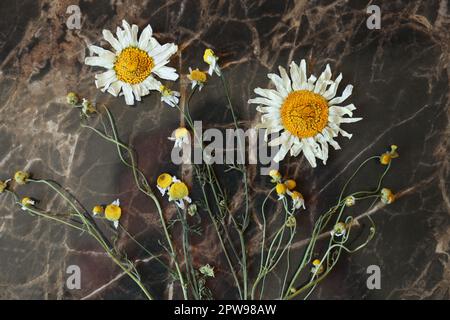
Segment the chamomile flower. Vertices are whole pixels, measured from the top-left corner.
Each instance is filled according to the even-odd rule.
[[[391,145],[391,150],[382,154],[380,157],[380,163],[384,165],[386,165],[390,164],[391,160],[395,158],[399,157],[399,155],[396,150],[397,150],[398,147],[395,145]]]
[[[345,205],[348,207],[355,205],[356,201],[356,198],[353,196],[349,196],[345,198]]]
[[[290,66],[290,77],[284,67],[279,67],[280,75],[274,74],[268,74],[269,79],[274,83],[276,90],[257,88],[253,91],[260,97],[248,100],[250,104],[258,104],[257,111],[262,113],[260,128],[266,128],[266,139],[270,133],[280,133],[280,136],[270,141],[269,146],[281,146],[274,158],[276,162],[282,161],[289,151],[291,156],[297,156],[302,152],[312,167],[316,167],[316,158],[320,159],[325,165],[328,158],[328,143],[336,150],[340,149],[339,145],[334,139],[340,134],[348,138],[353,136],[340,128],[341,124],[355,122],[363,118],[353,118],[353,111],[357,108],[352,104],[344,106],[339,105],[351,95],[353,86],[348,84],[341,96],[335,97],[342,78],[341,73],[335,80],[331,80],[332,74],[328,64],[324,72],[317,78],[313,75],[307,78],[305,60],[301,60],[299,67],[294,61]]]
[[[104,211],[105,217],[107,220],[112,221],[115,228],[117,229],[119,225],[119,220],[121,216],[122,212],[119,199],[114,200],[111,204],[107,205]]]
[[[218,63],[219,58],[216,56],[213,50],[208,48],[208,49],[205,50],[203,58],[204,60],[209,66],[208,74],[211,75],[213,74],[214,71],[219,77],[221,75],[221,71],[219,66]]]
[[[21,202],[22,206],[22,210],[27,210],[27,208],[28,208],[35,205],[36,203],[37,202],[29,197],[25,197],[23,198],[22,198]]]
[[[159,89],[161,93],[161,101],[166,103],[167,104],[172,107],[176,107],[178,105],[179,101],[180,93],[176,91],[171,90],[163,85],[161,85]]]
[[[192,89],[196,86],[198,86],[200,91],[206,82],[207,78],[207,74],[204,72],[199,70],[198,68],[194,70],[190,68],[189,67],[189,72],[188,79],[191,80],[192,84]]]
[[[269,175],[272,179],[271,182],[276,183],[280,181],[281,181],[282,176],[280,172],[277,170],[270,170]]]
[[[138,40],[138,26],[133,24],[131,27],[128,22],[123,19],[122,24],[123,28],[117,27],[116,37],[108,30],[103,30],[103,37],[112,47],[115,51],[111,51],[94,45],[89,46],[90,51],[95,55],[85,58],[85,64],[92,66],[99,66],[108,70],[95,76],[95,83],[97,88],[102,88],[103,92],[107,91],[114,96],[118,96],[120,93],[124,95],[126,104],[129,105],[134,105],[134,100],[141,101],[141,97],[149,94],[151,90],[159,90],[161,83],[154,77],[155,75],[162,79],[174,81],[178,79],[178,75],[175,69],[165,65],[169,62],[171,56],[177,52],[177,46],[173,43],[169,43],[162,45],[153,37],[153,32],[150,25],[145,26]]]
[[[385,204],[390,204],[394,202],[395,200],[395,195],[390,189],[386,188],[382,188],[381,192],[380,193],[381,197],[381,201]]]
[[[281,183],[277,183],[275,190],[278,196],[278,200],[280,200],[284,198],[288,189],[287,188],[285,184]]]
[[[97,206],[94,206],[92,210],[92,214],[95,216],[101,215],[103,214],[105,210],[103,206],[99,205],[95,205]]]
[[[22,171],[17,171],[14,176],[14,180],[18,185],[22,185],[26,184],[28,179],[29,179],[30,175],[28,172]]]
[[[321,261],[322,260],[316,259],[312,262],[313,267],[312,267],[311,271],[314,275],[318,275],[324,272],[324,267]]]
[[[189,145],[190,141],[190,137],[189,132],[185,127],[179,127],[181,128],[177,128],[172,134],[172,136],[168,138],[170,140],[175,142],[174,145],[175,148],[182,148],[183,146],[183,144]]]
[[[82,113],[86,116],[90,116],[88,115],[97,112],[96,109],[92,103],[88,100],[84,98],[83,98],[81,106],[81,109]]]
[[[292,205],[294,209],[299,209],[301,208],[306,209],[305,204],[304,198],[302,194],[300,192],[296,191],[292,191],[288,190],[287,192],[290,196],[292,200]]]
[[[169,201],[174,201],[179,208],[184,209],[185,207],[184,201],[185,202],[191,203],[191,199],[189,196],[189,192],[188,188],[185,183],[180,181],[175,181],[170,187],[168,191],[169,199]]]
[[[336,223],[331,232],[332,237],[333,236],[337,236],[338,237],[342,236],[346,234],[347,225],[343,222],[339,222],[337,223]]]
[[[0,193],[2,193],[6,190],[8,186],[8,182],[11,180],[9,179],[5,181],[1,181],[0,179]]]
[[[170,186],[174,180],[174,177],[167,173],[162,173],[157,179],[157,188],[161,193],[163,197],[167,191],[168,191]],[[176,177],[175,180],[177,180]]]

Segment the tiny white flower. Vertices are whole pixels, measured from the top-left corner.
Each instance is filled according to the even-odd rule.
[[[176,107],[178,105],[179,101],[180,93],[176,91],[173,91],[166,87],[162,85],[161,85],[159,89],[161,93],[161,101],[166,103],[167,104],[172,107]]]
[[[189,132],[185,127],[179,127],[181,128],[177,128],[173,133],[172,136],[168,138],[170,140],[175,142],[174,147],[175,148],[182,148],[183,146],[183,144],[189,145],[190,141],[190,137]]]

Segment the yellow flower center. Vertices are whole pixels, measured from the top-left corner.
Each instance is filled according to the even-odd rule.
[[[185,183],[181,182],[175,182],[170,188],[168,192],[171,199],[176,200],[180,200],[188,196],[189,192],[187,187]]]
[[[112,221],[116,221],[120,219],[122,211],[120,207],[116,205],[112,204],[111,204],[107,206],[105,210],[105,216],[108,220]]]
[[[292,92],[287,96],[282,105],[280,110],[282,123],[285,129],[295,136],[302,138],[312,137],[321,132],[326,126],[328,122],[328,101],[320,95],[307,90],[298,90]]]
[[[190,80],[200,82],[205,82],[207,78],[206,73],[201,71],[197,69],[196,70],[192,70],[189,76]]]
[[[124,82],[131,84],[137,84],[143,82],[150,74],[154,66],[154,62],[153,58],[149,56],[146,52],[140,49],[133,47],[128,47],[121,51],[115,62],[114,67],[116,74],[118,79]]]
[[[160,188],[164,189],[168,188],[171,184],[173,180],[171,175],[166,173],[162,173],[157,179],[157,184]]]
[[[98,205],[96,205],[93,209],[92,211],[94,215],[102,214],[104,212],[104,208],[102,206]]]

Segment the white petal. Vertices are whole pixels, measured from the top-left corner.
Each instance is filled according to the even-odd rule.
[[[337,78],[336,79],[327,90],[323,95],[327,100],[334,98],[337,92],[338,87],[342,79],[342,74],[339,74]]]
[[[291,81],[286,71],[283,67],[279,66],[279,70],[284,86],[288,92],[291,92],[292,90]]]
[[[108,58],[97,56],[99,57],[96,56],[92,57],[86,57],[85,60],[85,64],[92,66],[98,66],[109,69],[113,68],[114,64],[114,60],[112,60]]]
[[[109,70],[100,74],[96,74],[95,77],[96,78],[95,83],[97,88],[103,88],[104,86],[104,91],[107,90],[111,83],[117,81],[116,75],[114,70]]]
[[[260,97],[256,97],[258,98],[249,99],[248,102],[250,104],[261,104],[274,107],[279,110],[280,104],[272,100],[266,98]]]
[[[122,49],[122,47],[118,40],[117,40],[111,32],[111,31],[104,29],[103,32],[103,36],[105,40],[109,42],[112,47],[117,51],[121,51]]]
[[[290,91],[287,90],[284,86],[283,80],[282,80],[280,76],[279,76],[275,74],[271,73],[267,75],[269,79],[273,82],[277,89],[277,90],[282,96],[284,98],[288,95]]]
[[[164,66],[160,66],[162,67],[156,67],[151,71],[154,73],[160,77],[160,78],[173,81],[177,80],[179,76],[177,73],[175,68]]]
[[[300,73],[300,71],[294,61],[293,61],[290,66],[290,72],[292,80],[292,86],[293,90],[301,90],[302,88],[302,81]]]
[[[138,46],[141,50],[147,51],[150,40],[152,36],[152,29],[150,25],[147,25],[143,30],[140,36]]]
[[[307,87],[307,80],[306,67],[306,63],[305,59],[302,59],[300,65],[299,73],[300,77],[300,89],[306,89]]]
[[[114,96],[117,97],[121,90],[122,86],[122,82],[120,81],[116,81],[112,83],[111,83],[107,91]]]
[[[127,105],[134,105],[134,100],[133,91],[129,83],[124,83],[122,87],[122,90],[125,97],[125,101]]]
[[[303,147],[303,153],[310,164],[314,169],[317,166],[316,163],[314,152],[312,147],[307,139],[302,139]]]
[[[342,94],[342,96],[338,97],[335,98],[330,101],[329,100],[329,105],[339,104],[340,103],[346,100],[352,93],[353,86],[351,85],[347,85],[347,86]]]

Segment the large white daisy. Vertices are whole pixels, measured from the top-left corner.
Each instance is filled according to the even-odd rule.
[[[328,158],[328,143],[336,150],[340,149],[339,144],[333,139],[340,134],[348,138],[353,136],[339,127],[343,123],[357,122],[363,118],[353,118],[352,111],[357,108],[352,104],[344,106],[339,105],[351,95],[353,86],[348,84],[341,96],[336,97],[337,90],[342,78],[342,73],[335,80],[331,80],[332,74],[328,64],[323,72],[317,79],[313,74],[307,79],[306,63],[303,59],[299,66],[293,61],[290,66],[290,77],[283,67],[279,67],[280,75],[274,74],[268,74],[268,78],[272,81],[277,90],[257,88],[253,91],[261,97],[249,99],[249,103],[258,104],[257,111],[262,113],[260,128],[266,128],[266,142],[269,134],[279,132],[280,136],[270,141],[269,146],[281,146],[273,160],[279,162],[285,158],[286,154],[290,151],[291,156],[297,156],[302,152],[312,167],[316,167],[316,158],[321,159],[325,165]]]
[[[152,76],[156,74],[159,78],[174,81],[178,78],[178,74],[174,68],[166,66],[171,56],[177,52],[177,45],[170,43],[160,45],[156,39],[152,37],[152,29],[150,25],[147,25],[138,39],[138,26],[133,24],[132,27],[123,19],[123,29],[117,26],[116,37],[108,30],[103,30],[103,38],[110,43],[114,50],[113,52],[94,45],[89,46],[90,52],[97,55],[85,58],[85,64],[93,66],[99,66],[108,69],[108,71],[95,75],[95,83],[98,88],[102,88],[102,91],[107,91],[115,96],[124,95],[125,99],[127,105],[134,105],[134,99],[141,102],[141,97],[149,94],[150,90],[160,90],[162,84]]]

